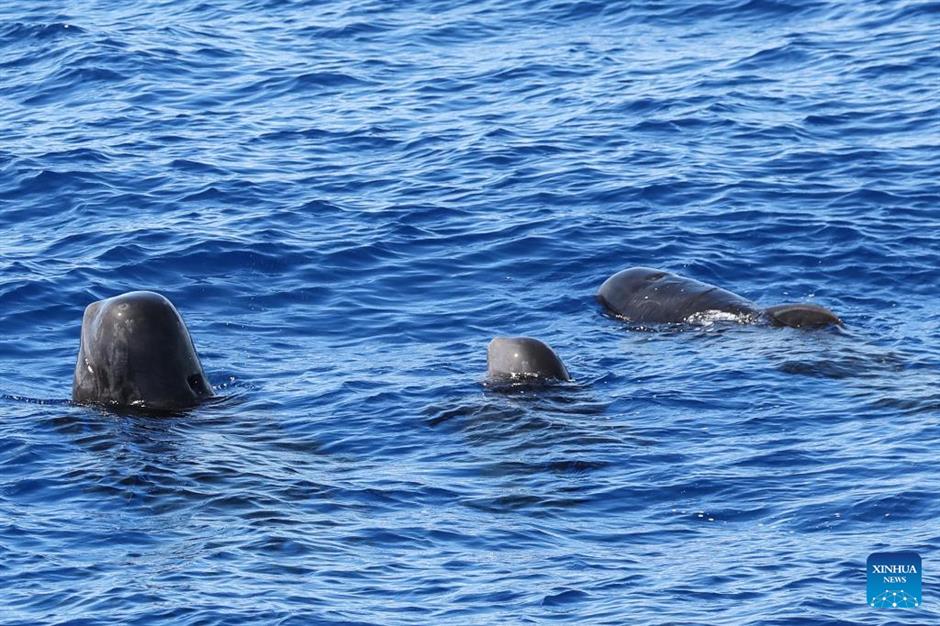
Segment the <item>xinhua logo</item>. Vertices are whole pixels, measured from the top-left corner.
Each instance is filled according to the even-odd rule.
[[[913,552],[887,552],[870,554],[867,561],[867,597],[869,606],[876,608],[914,608],[922,605],[922,564],[920,556]]]

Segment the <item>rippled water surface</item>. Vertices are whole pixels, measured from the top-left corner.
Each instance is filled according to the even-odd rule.
[[[940,62],[940,3],[919,1],[758,0],[721,2],[515,1],[314,2],[209,0],[98,2],[13,0],[0,4],[0,618],[2,624],[511,624],[928,624],[940,619]],[[222,401],[170,419],[112,414],[68,403],[83,307],[91,301],[132,289],[160,290],[180,308]],[[600,313],[593,295],[607,275],[633,265],[660,267],[725,287],[763,304],[811,300],[842,315],[845,330],[811,331],[727,325],[633,329]],[[540,336],[558,351],[575,377],[573,383],[504,393],[483,386],[486,343],[499,334]],[[916,611],[876,611],[865,606],[865,559],[871,551],[915,550],[924,558],[924,606]]]

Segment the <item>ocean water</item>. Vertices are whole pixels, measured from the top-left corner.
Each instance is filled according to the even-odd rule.
[[[0,616],[1,624],[762,624],[931,624],[940,616],[940,3],[916,0],[546,1],[89,1],[6,0],[0,7]],[[220,401],[169,419],[116,414],[68,403],[82,313],[88,302],[136,288],[164,292],[185,317]],[[719,285],[764,304],[808,300],[837,310],[847,326],[818,332],[728,324],[633,329],[600,313],[593,294],[608,275],[632,265],[659,267]],[[493,335],[536,335],[554,347],[574,374],[572,383],[502,392],[484,386],[486,345]],[[865,559],[884,550],[914,550],[924,559],[924,606],[882,612],[865,606]]]

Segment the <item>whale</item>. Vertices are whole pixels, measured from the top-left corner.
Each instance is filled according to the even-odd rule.
[[[608,278],[597,291],[597,301],[613,316],[633,323],[646,324],[695,323],[717,318],[747,323],[765,323],[773,326],[814,329],[843,324],[842,320],[827,308],[809,303],[790,303],[763,308],[748,299],[716,286],[667,271],[644,267],[635,267],[620,271]]]
[[[79,404],[90,404],[158,412],[173,412],[194,407],[213,395],[189,332],[176,307],[163,295],[148,291],[133,291],[91,303],[84,312],[72,390],[72,401]]]
[[[496,337],[489,343],[487,351],[487,376],[489,380],[497,382],[518,381],[530,382],[555,380],[570,381],[569,372],[559,357],[546,343],[531,337]]]

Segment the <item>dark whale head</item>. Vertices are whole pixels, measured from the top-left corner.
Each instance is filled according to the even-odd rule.
[[[785,304],[768,307],[764,313],[769,322],[776,326],[785,326],[797,328],[821,328],[834,325],[843,325],[842,320],[831,311],[821,306],[805,303],[799,304]]]
[[[172,411],[190,408],[213,395],[186,326],[173,304],[161,294],[145,291],[136,291],[91,303],[85,310],[82,324],[80,344],[73,385],[72,400],[78,403],[89,403],[156,411]]]
[[[492,380],[502,381],[519,379],[526,380],[548,380],[555,379],[565,381],[571,380],[568,372],[561,360],[549,346],[537,339],[529,337],[496,337],[489,344],[487,353],[488,377]]]
[[[597,299],[606,310],[616,316],[635,323],[679,323],[688,321],[695,315],[713,311],[731,314],[744,321],[757,317],[758,307],[749,300],[713,285],[665,271],[646,267],[635,267],[620,271],[607,279],[598,290]]]

